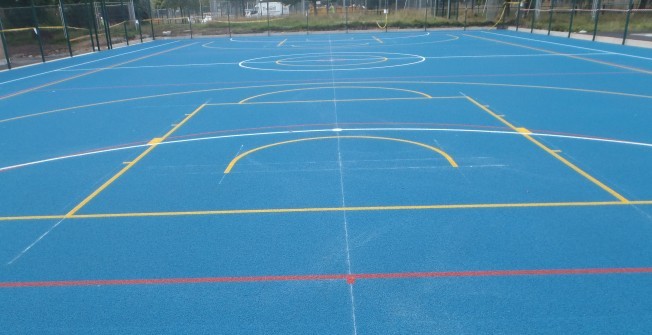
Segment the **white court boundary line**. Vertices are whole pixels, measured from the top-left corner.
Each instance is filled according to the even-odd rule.
[[[79,66],[93,63],[98,62],[109,59],[143,51],[168,45],[180,42],[179,40],[162,44],[140,49],[114,55],[90,61],[61,68],[39,73],[6,81],[4,82],[0,82],[0,85],[2,85],[19,81],[36,77],[56,72],[62,71]],[[98,53],[88,53],[82,56],[96,54]],[[19,70],[25,67],[20,67],[14,70]],[[64,59],[69,59],[68,57]]]
[[[363,70],[398,67],[412,65],[424,62],[426,58],[419,55],[400,53],[374,52],[332,52],[330,53],[311,53],[269,56],[253,58],[242,61],[238,64],[241,68],[264,71],[285,72],[321,72],[334,70],[335,71],[346,71]],[[413,59],[416,61],[401,64],[382,66],[360,67],[353,68],[323,69],[298,69],[276,68],[264,68],[248,66],[245,64],[260,64],[259,60],[270,60],[262,62],[275,62],[282,59],[302,57],[317,56],[331,57],[338,56],[345,56],[347,55],[353,56],[360,55],[367,55],[371,57],[380,56],[387,58],[388,60],[399,59]],[[387,56],[396,55],[403,56],[405,57],[393,58]]]
[[[230,135],[210,136],[178,140],[174,140],[162,142],[154,145],[160,146],[183,143],[234,138],[298,134],[315,133],[329,133],[333,132],[338,134],[342,132],[447,132],[492,134],[511,135],[516,135],[523,136],[520,132],[510,131],[467,129],[445,128],[410,128],[401,127],[397,128],[339,128],[319,129],[297,130],[236,134]],[[1,167],[0,172],[57,161],[106,153],[145,147],[151,146],[153,144],[140,144],[121,147],[113,148],[55,157],[13,165]],[[608,139],[583,136],[542,133],[532,132],[527,135],[538,137],[546,137],[579,140],[646,147],[652,148],[652,143],[641,142],[613,139]]]
[[[447,81],[433,81],[425,80],[421,81],[411,80],[377,80],[373,81],[356,81],[338,82],[335,84],[353,84],[360,85],[364,84],[403,85],[407,84],[432,85],[449,85],[472,86],[503,87],[526,89],[549,90],[567,92],[575,92],[610,95],[646,99],[652,99],[652,95],[648,95],[613,91],[579,88],[555,86],[501,83],[479,82]],[[167,97],[191,94],[195,94],[211,92],[221,92],[252,89],[257,89],[287,87],[299,87],[323,85],[323,82],[309,82],[307,83],[292,83],[260,85],[215,88],[175,92],[112,100],[104,101],[88,104],[61,108],[23,115],[0,119],[0,123],[10,122],[35,117],[56,113],[99,106]]]
[[[516,39],[524,40],[528,41],[554,45],[586,50],[595,52],[599,52],[606,55],[606,54],[615,55],[647,60],[652,60],[652,58],[622,53],[615,52],[604,50],[592,48],[576,46],[574,45],[562,43],[548,41],[522,37],[518,36],[514,36],[506,34],[501,34],[483,31],[481,31],[482,33],[511,38]]]
[[[179,67],[203,67],[218,66],[239,65],[239,62],[217,62],[215,63],[200,63],[178,64],[155,65],[147,66],[124,66],[107,68],[109,67],[87,68],[77,68],[73,69],[65,68],[53,71],[69,72],[73,72],[99,70],[107,70],[112,71],[119,70],[168,68]],[[428,57],[422,56],[427,59],[473,59],[496,58],[518,58],[541,57],[553,57],[576,56],[609,55],[612,54],[596,53],[578,53],[574,54],[510,54],[482,55],[436,56]],[[263,62],[250,62],[253,64],[262,64],[275,63],[275,61],[267,61]],[[392,58],[392,60],[415,59],[412,57],[399,57],[397,58]]]
[[[450,37],[449,39],[421,42],[390,44],[393,47],[397,46],[412,45],[419,45],[432,44],[456,41],[460,39],[460,36],[455,35],[446,33],[445,35]],[[258,50],[265,49],[268,47],[258,48],[237,47],[217,46],[209,46],[213,43],[218,41],[212,41],[201,45],[203,47],[209,49],[232,50]],[[296,48],[313,49],[317,50],[322,49],[327,49],[330,47],[320,47],[308,45],[303,46],[293,46]],[[335,48],[340,49],[358,45],[342,45],[340,46],[335,46]],[[375,42],[373,47],[384,47],[388,45],[382,44],[375,45]],[[401,38],[403,37],[397,37],[393,38],[383,37],[389,40]],[[427,33],[427,35],[420,35],[417,37],[429,36],[431,33]],[[295,41],[290,41],[285,44],[292,45],[287,43],[298,43]],[[263,42],[267,44],[272,44],[273,43]],[[371,43],[366,43],[367,47]],[[347,40],[350,42],[352,40]]]

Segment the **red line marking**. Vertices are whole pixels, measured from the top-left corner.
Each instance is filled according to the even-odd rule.
[[[218,277],[177,278],[141,279],[88,280],[58,281],[8,282],[0,282],[0,288],[43,287],[65,287],[107,285],[151,285],[174,284],[223,283],[267,282],[278,281],[307,281],[346,280],[347,284],[352,284],[359,279],[375,280],[380,279],[398,279],[464,277],[483,277],[532,276],[561,275],[595,275],[618,274],[639,274],[652,273],[652,267],[641,267],[639,268],[599,268],[577,269],[549,269],[527,270],[492,270],[470,271],[424,272],[359,274],[332,274],[310,275],[262,276]]]

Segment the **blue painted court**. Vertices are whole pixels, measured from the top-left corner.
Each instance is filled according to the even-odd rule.
[[[263,36],[157,41],[0,73],[0,333],[139,334],[648,334],[652,321],[652,50],[501,31],[420,31]]]

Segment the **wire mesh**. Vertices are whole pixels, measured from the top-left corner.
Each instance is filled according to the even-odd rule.
[[[518,29],[547,33],[561,32],[565,35],[618,39],[623,39],[623,43],[632,43],[639,40],[652,41],[652,0],[527,0],[515,1],[493,0],[305,0],[289,5],[274,1],[239,0],[235,1],[203,0],[175,3],[175,7],[166,7],[170,2],[143,0],[62,0],[58,2],[34,3],[30,1],[19,2],[21,6],[0,9],[0,37],[2,44],[0,51],[0,70],[90,52],[99,51],[158,38],[190,38],[244,34],[281,35],[288,32],[299,33],[317,33],[323,31],[370,31],[379,33],[409,29],[433,29],[441,27],[469,27],[504,28],[515,25]]]

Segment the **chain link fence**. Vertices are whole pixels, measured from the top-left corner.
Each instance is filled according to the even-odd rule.
[[[495,0],[294,0],[294,4],[240,0],[225,1],[215,0],[176,0],[173,6],[166,6],[173,1],[161,0],[98,0],[50,0],[49,4],[35,4],[33,0],[21,0],[28,5],[0,9],[0,37],[2,44],[0,51],[0,69],[4,69],[109,49],[159,38],[195,38],[203,36],[231,36],[235,34],[257,34],[276,35],[288,32],[311,34],[323,31],[363,31],[386,32],[407,29],[431,29],[443,27],[492,27],[503,28],[512,27],[518,30],[590,39],[615,39],[624,44],[633,43],[638,40],[652,41],[652,0],[524,0],[519,2]]]

